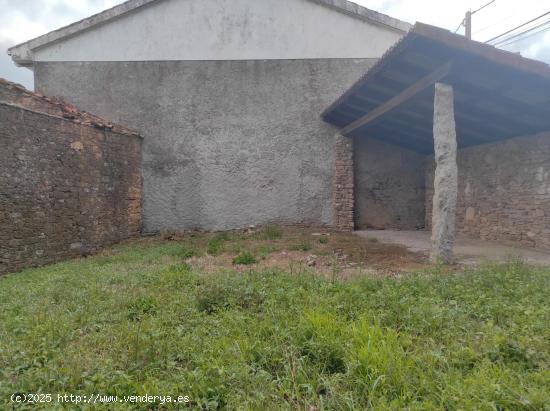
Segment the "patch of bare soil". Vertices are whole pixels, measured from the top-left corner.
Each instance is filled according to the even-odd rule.
[[[295,273],[310,271],[331,279],[348,279],[363,275],[397,275],[430,267],[424,255],[408,251],[405,247],[381,243],[351,234],[335,232],[325,229],[287,227],[282,230],[281,238],[273,239],[259,239],[258,234],[262,228],[246,230],[225,243],[223,252],[218,255],[201,254],[187,261],[196,269],[205,272],[215,272],[220,270],[229,269],[242,271],[276,269]],[[257,258],[257,263],[252,265],[234,265],[233,260],[238,253],[245,250],[251,252]]]

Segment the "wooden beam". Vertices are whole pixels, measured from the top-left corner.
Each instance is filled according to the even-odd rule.
[[[355,130],[377,119],[415,96],[430,86],[434,84],[448,75],[452,67],[452,63],[448,62],[409,87],[383,104],[349,125],[342,129],[340,133],[345,136],[349,136]]]

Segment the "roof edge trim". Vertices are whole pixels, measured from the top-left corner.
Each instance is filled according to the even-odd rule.
[[[33,62],[33,50],[51,43],[53,43],[100,25],[140,8],[162,0],[129,0],[123,3],[68,25],[60,28],[38,37],[12,47],[8,49],[7,53],[18,66],[32,66]]]
[[[95,27],[133,11],[139,8],[144,7],[163,0],[128,0],[128,1],[96,14],[38,37],[12,47],[8,49],[8,53],[17,66],[32,66],[34,61],[33,54],[33,50],[64,39]],[[307,0],[309,1],[345,14],[403,33],[410,29],[411,25],[408,23],[369,9],[347,0]]]

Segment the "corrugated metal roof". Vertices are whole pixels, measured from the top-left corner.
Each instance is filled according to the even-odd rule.
[[[383,105],[449,62],[451,69],[440,81],[453,85],[455,90],[455,113],[459,146],[463,147],[550,130],[550,67],[545,63],[534,60],[456,35],[437,27],[418,23],[398,42],[363,76],[347,91],[324,111],[322,116],[325,121],[342,128],[350,125]],[[355,136],[370,136],[426,153],[432,152],[433,87],[426,87],[374,120],[350,133]]]

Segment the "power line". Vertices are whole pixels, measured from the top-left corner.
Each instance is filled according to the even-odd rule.
[[[506,35],[512,32],[529,24],[545,16],[550,14],[550,11],[546,12],[541,15],[518,26],[508,31],[490,39],[486,41],[485,42],[485,43],[489,43]]]
[[[463,19],[461,23],[459,25],[455,30],[454,33],[456,34],[460,28],[461,27],[464,25],[465,20]]]
[[[550,19],[547,19],[547,20],[541,23],[515,34],[512,35],[499,40],[493,43],[494,46],[498,46],[511,40],[522,36],[534,30],[544,26],[550,23]]]
[[[502,43],[498,46],[500,47],[504,47],[515,43],[526,39],[531,37],[542,33],[550,30],[550,26],[529,34],[523,37],[507,42]]]
[[[470,13],[472,14],[472,15],[482,10],[496,1],[497,0],[493,0],[489,2],[482,6],[476,10]]]
[[[454,33],[456,34],[460,28],[464,25],[465,29],[465,36],[469,39],[471,39],[471,17],[476,13],[482,10],[488,6],[494,3],[496,0],[492,0],[487,3],[472,12],[471,10],[467,12],[465,17],[459,25],[455,30]]]
[[[486,26],[474,32],[473,34],[477,34],[482,32],[488,29],[496,26],[510,19],[515,16],[513,13],[512,15],[508,15],[508,16],[497,21],[496,22]]]

